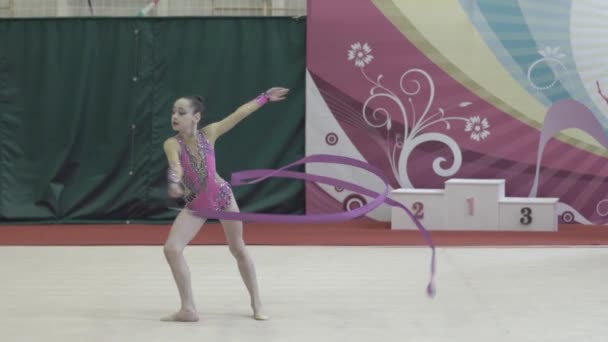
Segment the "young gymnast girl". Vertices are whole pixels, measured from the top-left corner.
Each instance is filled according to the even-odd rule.
[[[168,176],[168,193],[173,198],[183,197],[186,202],[185,208],[180,211],[173,224],[164,247],[164,252],[178,289],[181,301],[180,311],[161,319],[165,321],[176,321],[195,322],[199,319],[192,292],[190,272],[183,254],[185,248],[201,229],[206,220],[201,211],[219,211],[238,212],[239,208],[229,184],[217,174],[214,147],[216,140],[244,119],[267,103],[284,100],[289,89],[278,87],[273,87],[249,102],[242,105],[234,112],[222,120],[198,129],[198,125],[204,112],[202,97],[192,96],[179,98],[174,104],[171,116],[172,129],[178,133],[164,142],[164,150],[169,163]],[[240,274],[249,293],[254,319],[265,320],[269,317],[263,314],[254,265],[243,240],[243,226],[241,221],[227,220],[220,220],[232,255],[236,260]]]

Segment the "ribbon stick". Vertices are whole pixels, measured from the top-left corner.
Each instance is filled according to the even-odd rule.
[[[414,222],[427,242],[432,251],[431,266],[431,279],[427,287],[427,294],[432,298],[435,294],[434,278],[436,271],[436,263],[435,246],[429,233],[410,210],[402,204],[388,197],[389,191],[389,182],[385,175],[376,167],[365,162],[347,157],[331,155],[311,155],[276,170],[261,169],[237,172],[232,174],[231,182],[233,186],[254,184],[269,178],[279,177],[306,180],[335,186],[362,194],[374,198],[367,204],[349,211],[336,213],[303,215],[268,214],[258,213],[230,212],[207,210],[197,210],[192,212],[198,215],[212,219],[217,219],[247,221],[256,221],[280,223],[312,223],[346,221],[362,216],[378,207],[384,203],[400,208],[405,211]],[[365,188],[353,183],[330,177],[292,171],[287,171],[287,169],[307,163],[321,163],[338,164],[361,168],[378,176],[384,182],[384,189],[380,192]]]
[[[159,0],[154,0],[148,4],[138,12],[138,16],[144,16],[148,14],[151,10],[157,6]]]

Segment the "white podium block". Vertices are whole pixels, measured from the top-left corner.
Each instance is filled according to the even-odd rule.
[[[396,189],[391,192],[390,198],[402,204],[412,212],[426,229],[431,230],[443,229],[444,225],[444,189]],[[418,229],[414,221],[403,209],[396,207],[391,207],[391,229],[415,230]]]
[[[557,206],[558,198],[537,198],[515,197],[508,197],[502,199],[499,204],[499,226],[501,230],[510,231],[548,231],[552,232],[558,230]]]
[[[451,179],[445,182],[445,212],[447,228],[455,230],[499,230],[499,201],[503,199],[505,195],[505,179]]]
[[[458,230],[469,231],[473,230],[508,231],[542,231],[553,232],[558,230],[558,210],[559,198],[505,197],[505,179],[451,179],[445,182],[445,189],[398,189],[391,192],[390,197],[408,208],[428,230]],[[417,229],[414,220],[400,208],[391,207],[391,229],[399,229],[412,230]]]

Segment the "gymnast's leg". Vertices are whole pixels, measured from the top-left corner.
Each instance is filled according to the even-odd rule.
[[[262,313],[262,306],[260,298],[255,269],[253,261],[246,248],[243,238],[243,226],[241,221],[225,220],[220,220],[225,232],[226,238],[229,245],[230,251],[236,260],[240,274],[249,293],[254,316],[255,320],[266,320],[270,318]],[[238,206],[233,196],[229,207],[226,211],[235,212],[239,212]]]
[[[160,319],[164,321],[172,321],[195,322],[199,319],[194,302],[191,283],[191,278],[189,269],[183,254],[184,249],[199,231],[206,220],[194,215],[185,208],[179,213],[174,222],[164,247],[164,253],[170,267],[180,295],[181,303],[181,307],[179,311],[169,316]]]

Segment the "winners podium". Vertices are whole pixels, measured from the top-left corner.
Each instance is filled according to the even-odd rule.
[[[558,198],[510,197],[505,197],[505,179],[451,179],[445,182],[444,189],[396,189],[391,192],[391,198],[407,207],[428,230],[522,231],[557,231],[557,206]],[[391,207],[391,228],[396,230],[401,229],[417,229],[416,225],[407,213],[400,208]]]

